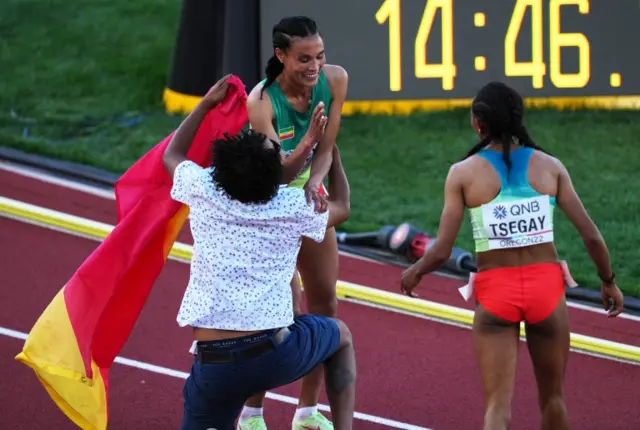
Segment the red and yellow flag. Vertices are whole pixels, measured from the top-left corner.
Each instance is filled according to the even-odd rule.
[[[76,424],[83,429],[102,430],[107,428],[108,417],[109,369],[128,338],[153,286],[188,215],[188,208],[170,197],[172,182],[162,163],[162,156],[172,134],[156,145],[124,173],[115,186],[118,219],[115,228],[85,261],[54,298],[36,322],[16,359],[34,370],[38,378],[59,408]],[[194,139],[188,158],[204,167],[211,162],[210,142],[226,133],[237,134],[247,122],[245,86],[236,76],[229,78],[229,90],[224,101],[207,114]]]

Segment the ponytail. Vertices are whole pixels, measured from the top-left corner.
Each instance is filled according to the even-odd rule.
[[[522,122],[524,114],[524,104],[522,98],[515,90],[500,82],[491,82],[479,90],[471,106],[472,113],[482,124],[487,136],[470,150],[465,158],[471,157],[493,141],[501,143],[503,148],[502,157],[507,169],[507,180],[508,182],[512,165],[510,156],[511,144],[517,139],[518,144],[549,154],[534,143]]]
[[[472,109],[475,115],[485,120],[492,117],[492,110],[490,106],[483,102],[474,100],[472,104]],[[463,160],[470,157],[474,155],[491,143],[492,137],[488,135],[470,149],[470,150],[463,159]]]
[[[260,97],[262,100],[262,94],[264,90],[274,82],[277,77],[281,74],[284,69],[284,64],[278,60],[278,58],[274,55],[268,60],[267,65],[265,69],[266,80],[261,90]]]

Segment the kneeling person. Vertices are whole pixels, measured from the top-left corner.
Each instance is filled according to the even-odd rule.
[[[225,77],[216,84],[178,128],[164,154],[164,163],[173,180],[172,198],[190,207],[190,222],[194,243],[189,282],[177,318],[181,326],[192,326],[195,342],[194,362],[183,389],[184,407],[182,430],[231,430],[247,398],[256,393],[289,384],[324,363],[326,387],[335,429],[350,429],[354,413],[356,366],[350,331],[341,321],[323,316],[305,315],[293,317],[291,281],[303,235],[321,243],[328,228],[344,221],[349,215],[349,186],[336,148],[329,178],[330,198],[327,211],[319,213],[307,202],[303,190],[280,185],[283,172],[279,145],[259,133],[250,131],[213,142],[214,168],[204,169],[185,158],[197,130],[207,112],[224,99],[228,86]]]

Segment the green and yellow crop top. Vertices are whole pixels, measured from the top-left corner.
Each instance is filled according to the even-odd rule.
[[[325,115],[328,115],[332,100],[331,90],[327,78],[321,69],[318,82],[313,88],[310,105],[308,110],[304,113],[296,111],[289,102],[276,81],[266,88],[265,91],[270,98],[273,110],[274,117],[272,122],[275,130],[278,134],[283,152],[285,153],[285,157],[292,153],[305,135],[309,127],[312,113],[320,101],[324,103]],[[313,156],[315,152],[315,148],[308,157],[303,168],[289,186],[302,188],[310,176],[310,168]],[[262,81],[263,86],[266,79]]]
[[[509,183],[507,179],[507,168],[504,162],[502,153],[485,149],[476,153],[491,163],[498,174],[501,182],[501,189],[498,195],[490,202],[469,210],[475,243],[475,252],[482,252],[491,250],[523,247],[553,242],[554,238],[553,227],[553,213],[556,203],[556,198],[541,194],[532,188],[528,181],[528,169],[529,161],[534,149],[526,147],[521,147],[511,152],[510,157],[512,164]]]

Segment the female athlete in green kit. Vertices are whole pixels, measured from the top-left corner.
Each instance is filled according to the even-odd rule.
[[[269,60],[266,69],[266,78],[251,91],[247,104],[251,128],[263,133],[271,139],[280,142],[284,156],[285,182],[291,186],[304,188],[308,201],[314,201],[319,212],[326,210],[326,191],[322,183],[332,165],[332,153],[340,124],[341,109],[347,93],[348,77],[344,69],[334,65],[325,65],[324,45],[314,21],[306,17],[290,17],[281,20],[273,29],[274,56]],[[334,317],[337,313],[336,285],[338,273],[338,253],[335,229],[330,227],[326,233],[324,241],[319,244],[304,238],[298,258],[297,268],[302,278],[309,312]],[[323,380],[323,369],[319,367],[303,379],[299,404],[292,422],[292,430],[310,429],[333,430],[333,424],[316,410]],[[266,430],[262,412],[265,393],[259,393],[247,401],[238,423],[238,430]],[[301,288],[296,274],[292,280],[295,312],[300,313]]]

